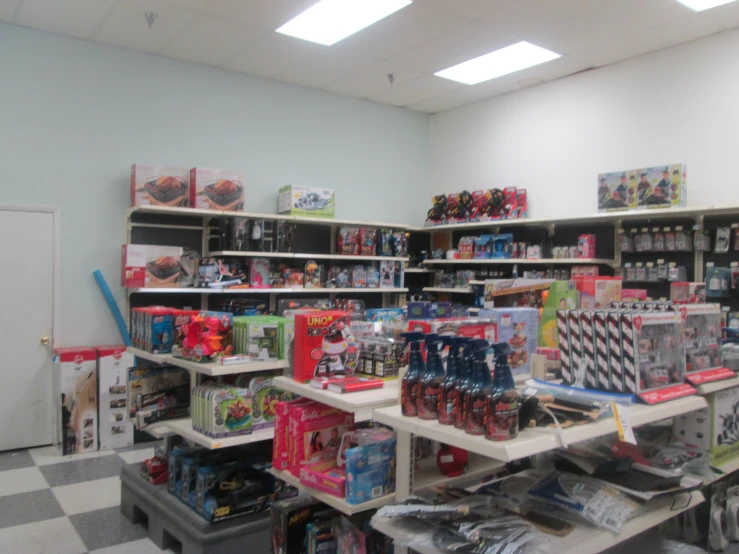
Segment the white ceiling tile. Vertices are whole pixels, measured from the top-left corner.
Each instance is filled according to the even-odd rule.
[[[469,90],[458,90],[426,99],[416,103],[405,106],[407,108],[415,111],[432,114],[451,109],[478,101],[479,97],[472,95]]]
[[[20,0],[0,0],[0,21],[9,22],[13,19],[20,3]]]
[[[428,75],[402,84],[369,97],[370,100],[398,106],[406,106],[448,92],[461,89],[468,86],[432,75]]]
[[[261,28],[250,28],[249,24],[241,22],[234,22],[208,15],[200,15],[173,40],[162,49],[159,53],[166,56],[211,65],[220,65],[257,40],[265,31]]]
[[[371,64],[372,61],[354,56],[348,56],[338,51],[331,49],[326,49],[323,53],[313,55],[299,64],[274,76],[275,79],[295,84],[316,88],[322,88],[329,84],[358,71]]]
[[[181,8],[172,4],[154,0],[119,0],[110,11],[96,31],[92,34],[91,39],[100,42],[150,52],[156,52],[160,50],[173,39],[196,18],[197,13]],[[154,12],[158,15],[151,29],[147,25],[144,14],[148,12]]]
[[[113,5],[114,0],[23,0],[14,22],[21,25],[54,32],[61,34],[83,38],[88,38],[98,26]]]
[[[338,43],[333,47],[346,52],[378,59],[385,59],[432,39],[440,36],[469,23],[468,19],[458,16],[418,2],[415,2]]]
[[[416,0],[426,4],[431,5],[451,13],[455,13],[472,19],[476,19],[482,17],[520,1],[521,0]]]
[[[704,12],[698,15],[704,15],[718,23],[727,29],[732,28],[739,27],[739,3],[733,2]]]
[[[347,77],[334,82],[325,87],[326,90],[340,94],[364,98],[384,91],[415,78],[420,77],[421,73],[403,68],[385,61],[379,61],[371,64],[362,70]],[[390,84],[388,74],[395,74],[394,85]]]
[[[184,8],[196,11],[205,12],[214,4],[218,1],[216,0],[161,0],[164,2],[170,3]]]
[[[288,36],[268,31],[261,39],[235,55],[220,66],[225,69],[267,77],[271,77],[287,70],[312,55],[319,54],[325,51],[325,46],[298,39]]]
[[[286,23],[315,4],[319,0],[217,0],[207,9],[208,13],[228,19],[254,23],[268,27],[274,30]]]

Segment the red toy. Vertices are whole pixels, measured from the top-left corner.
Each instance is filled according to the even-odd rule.
[[[441,444],[437,454],[437,465],[442,474],[448,477],[456,477],[464,474],[466,468],[468,463],[468,451],[457,447]]]
[[[358,348],[350,327],[350,314],[343,311],[325,311],[306,314],[295,314],[294,362],[294,380],[301,382],[307,382],[316,377],[330,377],[353,373],[358,360]]]
[[[141,475],[155,485],[163,484],[168,482],[168,463],[167,459],[160,459],[158,456],[144,461],[141,467]]]
[[[219,357],[231,355],[233,348],[231,344],[231,320],[227,314],[215,315],[209,315],[205,312],[191,318],[190,323],[180,327],[184,335],[183,346],[183,357],[192,359],[198,362],[207,362],[214,361]]]

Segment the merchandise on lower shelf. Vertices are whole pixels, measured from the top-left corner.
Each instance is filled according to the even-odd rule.
[[[134,442],[133,425],[129,418],[125,403],[128,399],[128,369],[134,366],[134,356],[126,351],[126,345],[116,345],[114,346],[102,346],[96,347],[97,355],[97,370],[99,409],[99,431],[100,451],[133,446]],[[120,405],[123,400],[124,406]]]
[[[181,288],[194,286],[200,255],[196,252],[187,248],[163,246],[124,244],[122,248],[121,286],[128,288]]]
[[[128,370],[128,400],[121,399],[111,400],[111,408],[118,407],[127,407],[129,416],[134,419],[138,428],[142,429],[151,424],[163,421],[187,417],[190,409],[190,375],[188,371],[178,367],[167,365],[133,368]]]
[[[96,451],[99,445],[98,424],[97,352],[94,348],[81,347],[77,348],[58,348],[54,350],[54,371],[55,425],[54,440],[64,455]],[[126,407],[126,397],[110,401],[110,408]]]

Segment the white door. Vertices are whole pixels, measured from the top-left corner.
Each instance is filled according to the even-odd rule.
[[[2,253],[2,268],[0,272],[0,316],[3,320],[0,335],[0,451],[48,444],[52,443],[52,342],[54,263],[54,212],[14,211],[0,208],[0,245]],[[42,337],[48,337],[49,345],[42,344]]]

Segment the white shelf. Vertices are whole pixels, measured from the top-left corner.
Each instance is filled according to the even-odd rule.
[[[727,379],[713,382],[700,385],[697,388],[699,393],[704,395],[712,393],[730,388],[739,386],[739,377],[735,377],[733,378]]]
[[[423,263],[427,265],[522,265],[568,265],[585,264],[614,266],[615,262],[613,259],[587,258],[552,258],[530,259],[496,258],[490,259],[477,259],[425,260]]]
[[[426,274],[431,273],[434,271],[433,270],[422,268],[405,268],[404,271],[405,273],[418,274]]]
[[[344,499],[315,490],[300,483],[300,479],[288,472],[275,469],[270,469],[271,473],[276,477],[300,489],[314,498],[328,505],[346,515],[351,515],[375,509],[391,503],[395,501],[395,494],[390,494],[359,504],[349,504]]]
[[[130,288],[125,290],[129,294],[135,293],[158,294],[209,294],[213,291],[211,289],[189,288],[155,288]]]
[[[702,493],[697,491],[672,496],[668,496],[650,501],[646,506],[645,511],[638,516],[625,523],[619,534],[597,528],[584,523],[577,523],[576,527],[567,537],[558,537],[547,534],[543,535],[549,542],[545,551],[560,554],[594,554],[605,550],[660,524],[669,519],[681,513],[702,503],[705,499]],[[384,518],[373,522],[373,527],[378,531],[396,540],[401,534],[392,519]],[[413,547],[414,551],[420,554],[443,554],[441,550],[431,547]]]
[[[422,290],[426,292],[448,293],[453,294],[457,293],[460,294],[469,294],[474,293],[473,289],[469,287],[463,288],[455,288],[433,287],[424,287]]]
[[[254,362],[230,365],[223,365],[216,363],[199,363],[183,359],[169,356],[166,361],[173,365],[210,376],[219,376],[236,374],[278,370],[288,367],[287,361],[283,360],[267,362],[253,361]]]
[[[312,259],[329,260],[347,260],[370,261],[389,261],[408,262],[409,258],[405,257],[373,256],[354,255],[332,254],[310,254],[296,253],[291,256],[297,259],[304,259],[308,260]]]
[[[714,467],[722,473],[717,473],[713,479],[708,479],[704,480],[704,484],[708,484],[736,471],[739,470],[739,457],[729,460],[725,463],[719,466],[711,466]]]
[[[305,288],[301,289],[293,289],[292,293],[299,294],[308,293],[319,294],[357,293],[363,294],[376,293],[406,293],[410,290],[407,288]]]
[[[406,230],[410,225],[404,224],[381,222],[369,222],[354,220],[343,219],[323,218],[299,216],[281,216],[280,219],[285,219],[293,222],[299,224],[328,225],[335,226],[349,226],[362,227],[389,228],[395,230]]]
[[[169,354],[154,354],[138,348],[131,347],[127,347],[127,352],[137,357],[150,361],[157,363],[168,363]]]
[[[210,449],[218,449],[274,439],[274,428],[272,427],[256,431],[249,435],[220,438],[214,438],[208,437],[192,429],[192,419],[188,419],[178,420],[167,422],[167,427],[175,434],[179,435],[188,440]]]
[[[189,421],[189,418],[180,418],[182,419],[164,421],[151,424],[144,428],[140,430],[149,434],[153,436],[158,439],[177,434],[170,428],[170,424],[174,422],[181,421]]]
[[[289,377],[276,377],[273,381],[274,385],[285,390],[324,404],[355,414],[355,422],[372,420],[373,409],[398,404],[400,399],[400,390],[399,380],[390,380],[385,382],[382,388],[359,392],[349,393],[337,393],[323,389],[317,389],[307,384],[300,383]]]
[[[280,288],[236,288],[232,289],[222,288],[136,288],[132,289],[127,289],[127,293],[162,294],[198,294],[202,295],[217,294],[282,294],[291,293],[295,290],[301,290],[303,289]]]
[[[274,252],[239,251],[216,251],[212,252],[209,252],[208,257],[246,257],[269,258],[293,258],[294,254],[290,253]]]
[[[462,448],[478,454],[506,462],[552,450],[562,445],[555,430],[548,428],[522,430],[516,439],[503,442],[490,441],[481,436],[473,436],[451,426],[442,425],[437,421],[426,421],[402,415],[400,405],[374,410],[373,420],[396,429]],[[635,427],[673,417],[680,414],[690,412],[707,406],[705,399],[698,396],[692,396],[653,406],[639,405],[631,406],[628,410],[630,423]],[[598,421],[566,429],[563,432],[567,445],[606,435],[616,432],[616,423],[612,417]]]

